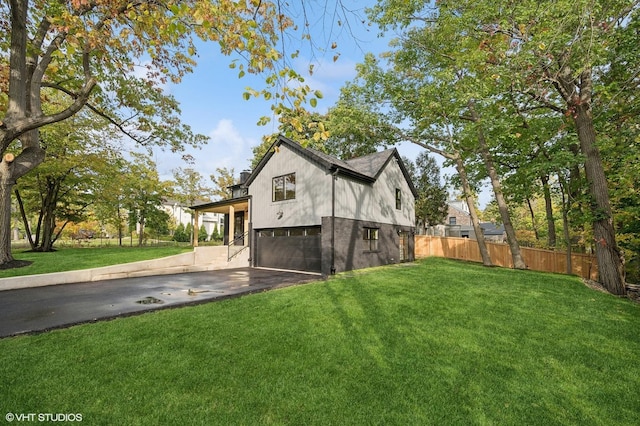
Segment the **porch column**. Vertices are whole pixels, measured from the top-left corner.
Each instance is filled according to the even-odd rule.
[[[244,226],[245,234],[247,234],[247,238],[244,239],[244,245],[246,246],[250,245],[249,242],[249,230],[250,232],[249,225],[250,222],[249,217],[249,209],[247,208],[244,215]]]
[[[196,247],[198,246],[198,240],[199,228],[198,221],[199,213],[196,209],[194,212],[194,224],[192,232],[193,234],[193,246]]]
[[[229,222],[228,237],[229,235],[228,245],[232,245],[232,243],[235,238],[235,210],[233,205],[229,205]]]

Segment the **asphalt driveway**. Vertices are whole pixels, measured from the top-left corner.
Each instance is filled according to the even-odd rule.
[[[321,279],[319,276],[301,273],[250,268],[239,268],[202,272],[120,279],[87,283],[70,284],[0,291],[0,338],[24,333],[37,332],[159,309],[202,303]]]

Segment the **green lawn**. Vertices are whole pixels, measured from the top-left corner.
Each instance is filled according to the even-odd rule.
[[[193,250],[192,246],[145,246],[143,247],[115,247],[93,248],[62,248],[52,252],[44,253],[21,250],[14,250],[13,257],[17,260],[23,260],[32,261],[32,264],[26,267],[0,270],[0,278],[84,269],[152,259],[179,254]]]
[[[82,413],[84,424],[159,424],[424,425],[494,424],[499,425],[637,425],[640,418],[640,304],[591,290],[574,277],[492,268],[431,257],[414,265],[393,266],[340,275],[329,280],[192,307],[162,311],[41,334],[0,340],[0,413]]]

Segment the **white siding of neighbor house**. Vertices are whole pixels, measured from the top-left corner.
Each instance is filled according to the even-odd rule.
[[[290,149],[285,145],[281,145],[255,178],[249,188],[249,193],[252,197],[252,213],[253,229],[276,227],[286,227],[320,225],[322,216],[331,216],[331,176],[316,164]],[[296,173],[296,192],[295,199],[272,202],[272,178],[290,173]]]
[[[369,185],[340,176],[336,182],[336,216],[350,219],[408,226],[414,226],[415,222],[414,197],[395,158],[391,159],[375,182]],[[401,190],[402,201],[400,210],[396,210],[395,193],[396,187]]]

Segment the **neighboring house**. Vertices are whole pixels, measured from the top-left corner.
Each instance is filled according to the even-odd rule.
[[[428,232],[429,235],[448,237],[458,237],[476,239],[476,237],[468,207],[465,201],[457,200],[451,200],[447,202],[448,206],[448,213],[444,223],[436,226],[429,227]],[[481,222],[480,225],[486,241],[502,243],[506,241],[506,234],[504,230],[504,226],[488,222]]]
[[[247,189],[246,195],[218,202],[192,206],[198,211],[209,211],[227,214],[229,225],[224,232],[236,236],[235,244],[249,244],[251,266],[320,272],[325,275],[343,271],[414,260],[415,211],[414,206],[416,193],[396,148],[358,158],[343,161],[280,136],[242,186]]]
[[[436,225],[430,226],[425,230],[427,235],[446,237],[452,237],[475,238],[471,219],[468,207],[465,201],[458,200],[447,200],[448,211],[443,223]]]
[[[506,234],[505,230],[504,225],[499,225],[492,223],[484,222],[486,223],[480,223],[480,227],[482,228],[485,240],[491,242],[502,243],[506,242]]]
[[[456,200],[452,200],[447,202],[448,207],[448,211],[446,220],[446,224],[449,225],[472,226],[471,216],[470,215],[468,206],[465,201]]]

